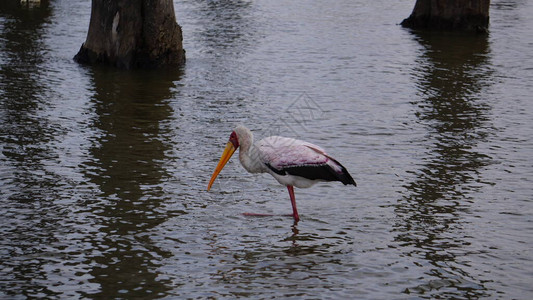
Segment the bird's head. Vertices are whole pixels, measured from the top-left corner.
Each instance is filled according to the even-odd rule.
[[[236,131],[233,131],[230,135],[228,143],[232,143],[232,144],[236,150],[238,148],[240,144],[239,143],[239,139],[237,134]]]
[[[208,185],[207,190],[209,191],[216,178],[226,164],[239,146],[239,139],[237,134],[236,131],[233,131],[230,136],[222,155],[212,175]]]

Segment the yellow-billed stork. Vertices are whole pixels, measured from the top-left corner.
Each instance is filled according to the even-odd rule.
[[[269,173],[281,184],[287,186],[291,201],[294,221],[298,223],[299,219],[295,200],[293,187],[306,188],[311,186],[320,181],[340,181],[345,185],[352,184],[356,187],[356,183],[344,166],[327,154],[324,149],[311,143],[295,139],[277,136],[271,136],[254,143],[252,131],[239,124],[231,134],[229,140],[217,166],[214,171],[207,187],[208,192],[220,172],[236,150],[240,147],[239,158],[242,165],[249,173]]]

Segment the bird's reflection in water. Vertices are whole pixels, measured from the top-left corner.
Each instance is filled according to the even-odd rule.
[[[300,231],[299,230],[297,224],[299,223],[296,221],[293,222],[295,223],[291,226],[291,230],[292,234],[284,239],[283,241],[292,243],[291,244],[291,248],[295,247],[299,247],[299,245],[298,241],[300,237],[299,236]]]

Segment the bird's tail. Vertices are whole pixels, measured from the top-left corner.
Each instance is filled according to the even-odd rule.
[[[345,185],[349,185],[350,184],[356,186],[357,186],[356,182],[355,181],[344,166],[336,160],[329,156],[327,157],[332,160],[334,162],[341,168],[341,172],[335,172],[337,179]]]

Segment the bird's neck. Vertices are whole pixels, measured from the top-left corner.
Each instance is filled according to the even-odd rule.
[[[260,157],[260,153],[257,147],[253,143],[253,139],[249,139],[240,145],[239,156],[240,161],[243,166],[248,172],[253,173],[259,173],[264,172],[264,166],[261,161]]]

